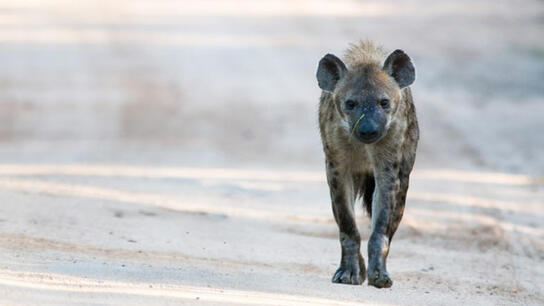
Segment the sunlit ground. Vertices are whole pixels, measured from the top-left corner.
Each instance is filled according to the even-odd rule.
[[[336,230],[327,198],[327,190],[322,171],[290,171],[223,168],[194,168],[76,164],[1,164],[0,169],[0,197],[7,201],[2,210],[12,212],[1,220],[0,246],[5,250],[1,258],[0,283],[4,289],[30,293],[49,292],[54,296],[75,295],[83,299],[86,294],[113,296],[113,301],[122,296],[179,300],[196,300],[212,303],[269,305],[293,305],[304,304],[347,305],[356,301],[360,295],[351,292],[346,300],[327,299],[327,295],[300,295],[307,289],[284,288],[275,293],[277,286],[243,285],[229,282],[243,276],[245,270],[276,275],[284,271],[302,278],[319,278],[312,281],[324,286],[336,262]],[[435,277],[448,288],[483,286],[479,278],[488,273],[486,265],[472,267],[473,278],[465,279],[469,284],[460,285],[452,269],[466,260],[473,263],[487,260],[485,254],[492,252],[505,271],[496,273],[514,273],[520,284],[505,283],[495,276],[484,282],[489,289],[505,298],[535,298],[540,285],[531,281],[542,277],[542,271],[531,266],[541,260],[544,243],[543,218],[544,194],[540,178],[526,175],[426,169],[414,172],[404,220],[393,246],[391,265],[400,279],[397,291],[407,290],[405,281],[427,264],[438,270]],[[107,271],[113,263],[134,272],[115,274]],[[171,266],[181,270],[175,278],[160,276]],[[359,217],[363,239],[368,236],[366,216]],[[382,304],[397,303],[383,296],[372,301]],[[429,252],[438,248],[450,249],[451,255]],[[320,257],[314,256],[319,246],[326,248]],[[213,280],[215,274],[225,270],[226,276]],[[299,242],[315,251],[301,251]],[[136,272],[139,265],[145,265],[148,272]],[[206,277],[206,267],[213,267],[215,272]],[[102,267],[92,272],[90,268],[101,262]],[[423,261],[413,259],[418,254],[425,254]],[[191,267],[192,272],[183,273],[184,267]],[[189,232],[197,238],[186,240]],[[269,251],[283,250],[273,256]],[[140,217],[149,220],[140,224]],[[269,239],[264,243],[259,237]],[[495,292],[499,286],[503,292]]]

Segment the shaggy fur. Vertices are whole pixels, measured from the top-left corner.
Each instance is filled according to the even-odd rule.
[[[319,114],[319,124],[326,161],[327,180],[329,185],[334,217],[338,225],[342,252],[340,266],[332,278],[334,283],[361,284],[368,274],[369,285],[380,287],[390,287],[392,282],[386,269],[386,260],[391,240],[402,218],[408,187],[410,173],[414,164],[419,133],[415,110],[409,86],[415,77],[413,66],[408,56],[400,50],[395,51],[386,59],[383,51],[368,41],[351,45],[344,56],[343,62],[332,55],[327,55],[320,63],[317,76],[323,91],[320,99]],[[368,244],[369,265],[366,273],[364,260],[360,253],[360,238],[354,215],[354,203],[360,197],[372,221],[372,232]],[[356,118],[365,111],[370,119],[373,114],[384,121],[380,139],[371,143],[363,143],[351,133]],[[348,115],[345,104],[348,99],[355,99],[361,107],[356,116]],[[389,103],[388,108],[380,108],[380,103]]]

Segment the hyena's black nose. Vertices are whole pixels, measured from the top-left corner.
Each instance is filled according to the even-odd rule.
[[[370,123],[360,124],[357,131],[357,135],[359,139],[363,142],[368,143],[375,141],[379,136],[380,134],[378,125]]]
[[[367,131],[361,131],[359,134],[360,137],[364,139],[373,139],[377,137],[378,135],[378,131],[376,130],[371,130]]]

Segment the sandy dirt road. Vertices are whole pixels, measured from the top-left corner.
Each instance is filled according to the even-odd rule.
[[[52,1],[0,1],[0,305],[231,305],[544,305],[544,136],[543,132],[544,79],[544,4],[540,1],[265,1]],[[314,76],[317,60],[329,51],[340,55],[348,42],[366,38],[374,39],[390,50],[400,47],[413,57],[419,73],[414,89],[422,136],[405,215],[391,248],[388,265],[394,284],[391,289],[331,284],[330,279],[339,262],[340,248],[330,206],[316,121],[318,90]],[[363,240],[369,237],[368,221],[358,206],[358,219]]]
[[[0,288],[3,303],[47,304],[70,303],[143,304],[200,302],[204,303],[292,305],[303,304],[343,305],[364,302],[375,304],[538,304],[542,302],[543,212],[544,191],[531,176],[491,174],[487,177],[464,171],[421,171],[415,173],[405,219],[392,247],[389,264],[395,283],[393,289],[379,290],[366,286],[343,286],[330,284],[330,277],[336,268],[339,252],[336,228],[326,199],[327,191],[321,172],[299,172],[260,170],[94,166],[33,165],[1,167],[2,218]],[[368,223],[361,222],[363,237],[368,238]]]

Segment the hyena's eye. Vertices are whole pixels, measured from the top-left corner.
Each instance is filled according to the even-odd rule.
[[[380,99],[380,103],[379,101],[381,107],[385,109],[389,109],[390,107],[390,100],[386,99],[382,99],[381,101]]]
[[[345,106],[346,110],[352,110],[357,106],[357,102],[353,100],[348,100],[345,102]]]

